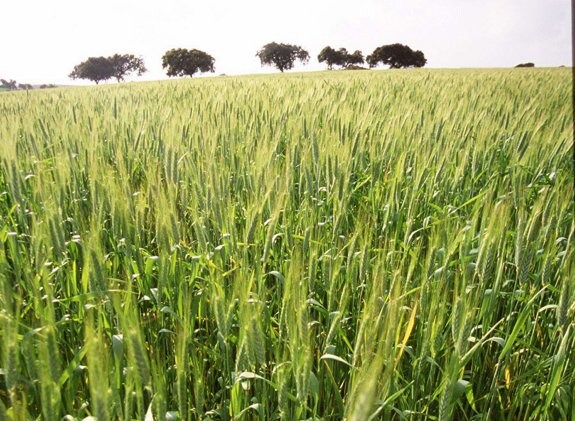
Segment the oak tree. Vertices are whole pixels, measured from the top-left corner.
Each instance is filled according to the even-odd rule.
[[[388,65],[393,69],[397,68],[418,67],[423,67],[427,61],[423,53],[420,50],[414,51],[408,46],[397,43],[393,44],[381,46],[376,48],[371,55],[367,56],[366,60],[370,67],[374,67],[381,63]]]
[[[93,81],[97,84],[101,81],[111,79],[114,75],[114,66],[110,59],[102,56],[98,57],[90,57],[85,61],[75,66],[69,77],[73,79],[85,79]]]
[[[308,63],[310,57],[308,52],[299,46],[273,42],[265,45],[255,54],[260,60],[262,65],[272,65],[282,72],[293,68],[296,60],[300,61],[304,64]]]
[[[114,70],[114,76],[118,82],[123,81],[125,76],[135,72],[140,76],[147,71],[143,59],[135,56],[131,54],[115,54],[109,58],[113,66]]]
[[[202,51],[195,49],[190,50],[181,48],[167,50],[162,59],[162,66],[166,71],[168,76],[188,76],[192,77],[195,73],[202,72],[214,72],[215,70],[214,66],[215,60],[212,56]]]

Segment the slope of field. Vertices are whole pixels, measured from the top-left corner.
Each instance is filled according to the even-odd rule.
[[[575,324],[572,83],[569,69],[473,70],[449,71],[419,69],[214,78],[3,94],[0,100],[0,419],[145,419],[394,419],[575,419]]]

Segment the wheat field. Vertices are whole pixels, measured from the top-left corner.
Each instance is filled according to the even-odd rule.
[[[575,331],[573,111],[571,69],[423,70],[348,71],[194,79],[0,94],[0,419],[13,420],[274,420],[484,420],[575,420]]]

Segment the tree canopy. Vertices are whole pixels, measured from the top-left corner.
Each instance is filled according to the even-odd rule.
[[[346,66],[357,65],[363,64],[364,62],[364,58],[362,52],[359,50],[355,50],[354,53],[350,54],[346,56]]]
[[[10,80],[0,79],[0,88],[3,90],[17,90],[18,88],[18,83],[14,80]]]
[[[260,60],[262,65],[270,65],[275,67],[282,72],[292,69],[296,60],[300,61],[304,64],[308,63],[310,57],[308,52],[299,46],[273,42],[265,45],[255,54]]]
[[[332,69],[334,65],[341,65],[341,55],[334,49],[330,46],[325,46],[321,51],[318,56],[318,61],[321,63],[325,62],[327,65],[329,70],[333,70]]]
[[[119,82],[124,80],[124,77],[134,72],[140,76],[148,70],[145,68],[143,59],[130,54],[115,54],[110,57],[90,57],[85,61],[74,67],[73,71],[68,76],[73,79],[84,79],[93,81],[97,84],[103,80],[107,80],[113,77]]]
[[[118,82],[123,81],[124,77],[132,73],[137,72],[137,75],[140,76],[147,71],[142,58],[139,58],[131,54],[115,54],[108,59],[111,61],[114,68],[114,76]]]
[[[16,81],[11,79],[11,80],[0,79],[0,91],[11,90],[31,90],[37,88],[42,89],[58,87],[53,84],[44,84],[37,86],[27,83],[19,83]]]
[[[110,79],[114,76],[115,72],[114,66],[110,59],[102,56],[98,57],[90,57],[85,61],[75,66],[69,77],[72,79],[84,79],[94,81],[97,85],[101,81]]]
[[[321,63],[326,62],[329,70],[333,70],[332,69],[334,65],[345,67],[362,64],[364,63],[363,55],[360,50],[356,50],[354,53],[350,54],[348,53],[347,49],[343,48],[336,50],[329,46],[324,47],[318,55],[318,61]]]
[[[202,51],[195,49],[190,50],[179,48],[167,51],[162,58],[162,65],[164,69],[167,69],[167,75],[171,77],[174,76],[188,76],[192,77],[196,72],[214,72],[215,70],[214,66],[215,60],[212,56]]]
[[[427,61],[423,53],[420,50],[414,51],[408,46],[397,43],[396,44],[386,45],[378,47],[366,59],[370,67],[374,67],[381,63],[388,65],[392,68],[423,67]]]

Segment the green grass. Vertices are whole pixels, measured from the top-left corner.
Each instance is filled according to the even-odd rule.
[[[572,82],[569,68],[522,70],[431,70],[343,72],[201,79],[3,94],[0,103],[0,419],[145,419],[323,419],[330,420],[405,419],[575,419],[575,323]]]

